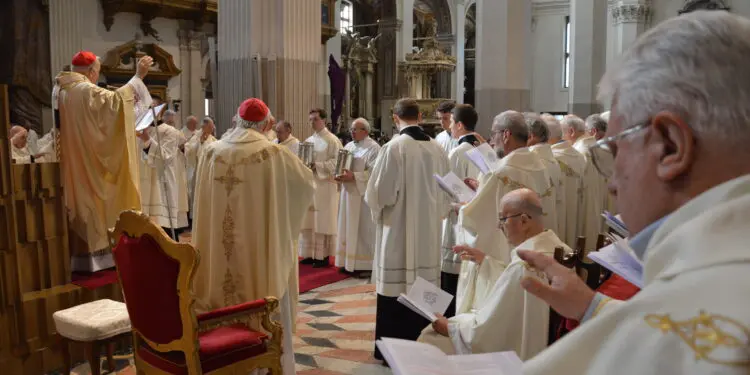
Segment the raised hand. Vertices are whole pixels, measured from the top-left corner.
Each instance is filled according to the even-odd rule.
[[[544,273],[549,281],[549,284],[539,279],[531,277],[526,277],[522,280],[521,284],[524,289],[541,299],[561,315],[570,319],[581,320],[592,300],[595,294],[574,271],[560,264],[552,257],[536,252],[520,249],[517,253],[520,258],[525,261],[533,268]]]
[[[453,252],[460,255],[462,260],[466,260],[475,262],[477,264],[481,264],[485,258],[486,254],[481,251],[481,250],[462,245],[458,245],[453,247]]]
[[[136,74],[139,78],[144,79],[148,73],[149,69],[152,65],[153,64],[153,60],[154,59],[149,56],[142,56],[138,61],[137,65]]]

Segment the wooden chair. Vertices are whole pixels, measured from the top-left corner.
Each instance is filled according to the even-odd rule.
[[[585,250],[586,237],[578,237],[576,243],[576,249],[574,250],[575,258],[574,263],[576,272],[591,289],[595,290],[612,274],[599,264],[585,260],[587,252]],[[595,251],[601,248],[605,242],[604,236],[600,234],[598,237]]]
[[[565,318],[558,314],[554,309],[550,308],[548,335],[548,344],[550,345],[556,341],[561,330],[564,329],[564,324]],[[575,253],[566,253],[563,247],[556,247],[554,253],[554,257],[557,262],[570,269],[574,269],[575,265],[576,257]]]
[[[132,211],[124,211],[110,234],[114,258],[131,322],[136,368],[139,374],[246,374],[255,369],[269,369],[271,374],[281,375],[282,326],[269,318],[278,307],[278,300],[272,297],[219,309],[196,316],[193,307],[192,281],[199,263],[199,254],[191,245],[175,243],[145,215]],[[252,329],[248,323],[259,318],[266,333]]]

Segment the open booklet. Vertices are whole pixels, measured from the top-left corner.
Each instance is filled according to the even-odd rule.
[[[166,108],[166,103],[158,106],[153,109],[153,112],[150,107],[148,110],[144,110],[136,120],[136,125],[135,127],[136,131],[141,131],[147,128],[153,124],[154,120],[154,113],[159,114]]]
[[[499,160],[495,151],[488,143],[482,143],[482,144],[466,152],[466,155],[473,164],[479,169],[482,174],[486,174],[495,169],[496,169]]]
[[[522,375],[522,362],[515,352],[500,352],[480,354],[460,355],[447,355],[433,345],[400,339],[384,338],[377,341],[376,344],[395,375],[452,375],[456,374],[473,375]]]
[[[438,319],[435,314],[444,314],[454,297],[433,284],[422,278],[418,277],[410,289],[407,294],[401,294],[396,300],[416,313],[432,322]]]
[[[629,232],[619,216],[621,215],[612,215],[609,211],[605,211],[601,214],[608,226],[611,228],[622,237],[626,238],[630,236]]]
[[[450,172],[442,177],[434,173],[434,177],[441,189],[447,193],[456,203],[466,203],[472,200],[476,193],[470,188],[456,175],[452,172]]]
[[[619,240],[597,251],[590,252],[587,257],[616,274],[622,277],[639,288],[643,288],[643,264],[636,256],[634,252],[630,247],[626,238],[619,238]]]

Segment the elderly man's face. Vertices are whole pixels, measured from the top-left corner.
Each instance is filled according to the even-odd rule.
[[[203,134],[213,134],[215,129],[215,127],[213,121],[203,121],[201,129]]]
[[[175,124],[175,116],[170,114],[165,114],[162,119],[164,123],[174,126]]]
[[[275,131],[278,139],[280,143],[284,141],[291,135],[291,131],[287,129],[285,124],[281,123],[275,126]]]
[[[526,236],[530,225],[529,218],[525,215],[526,213],[520,211],[511,205],[504,204],[498,216],[498,224],[505,234],[508,241],[514,247],[519,245],[527,239]]]
[[[364,125],[359,122],[353,122],[351,126],[350,127],[350,133],[352,137],[353,140],[357,142],[364,140],[368,135]]]
[[[187,120],[186,125],[189,130],[194,131],[196,128],[198,123],[197,119],[191,118]],[[204,124],[205,126],[205,123]]]
[[[22,148],[26,146],[28,133],[26,129],[18,127],[20,128],[16,130],[11,133],[11,142],[14,147],[18,148]]]

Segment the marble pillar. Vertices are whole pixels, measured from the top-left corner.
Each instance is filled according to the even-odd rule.
[[[466,9],[464,0],[459,0],[455,2],[454,14],[455,34],[453,50],[457,60],[456,63],[456,69],[453,75],[453,83],[452,87],[453,91],[452,97],[458,103],[464,103],[464,95],[465,85],[464,81],[465,71],[465,47]]]
[[[178,115],[180,121],[180,125],[183,126],[186,122],[186,118],[192,114],[192,104],[190,100],[191,78],[190,44],[190,31],[185,29],[181,29],[176,33],[178,33],[180,66],[181,72],[179,77],[180,83],[180,96],[181,104]]]
[[[452,83],[454,72],[445,71],[437,73],[436,77],[435,98],[452,98]],[[437,34],[437,39],[439,47],[448,55],[455,56],[455,52],[453,49],[455,42],[455,38],[453,34],[447,33],[445,34]]]
[[[205,101],[205,93],[202,82],[205,77],[205,71],[203,68],[201,52],[201,47],[203,42],[204,34],[200,32],[190,31],[189,36],[189,48],[188,53],[189,57],[190,71],[189,77],[190,83],[189,95],[182,98],[183,105],[189,102],[190,114],[196,116],[199,121],[206,116]]]
[[[321,45],[321,50],[319,86],[320,107],[325,108],[330,115],[332,110],[331,105],[331,93],[330,80],[328,76],[329,62],[329,57],[332,55],[342,69],[343,68],[342,53],[342,33],[346,32],[340,29],[339,33],[327,40],[325,44]],[[336,28],[340,28],[341,17],[341,1],[337,0],[335,4],[334,17],[334,24]],[[339,122],[343,121],[343,112]]]
[[[77,6],[72,6],[67,1],[49,1],[50,40],[51,74],[53,79],[65,65],[70,65],[73,56],[78,52],[84,48],[83,43],[83,29],[85,22],[85,7]]]
[[[402,21],[399,17],[399,11],[395,0],[383,0],[381,4],[381,13],[378,27],[380,36],[377,45],[377,91],[380,97],[379,107],[375,113],[379,113],[381,120],[381,132],[389,135],[393,133],[393,127],[391,112],[392,107],[401,95],[401,88],[399,82],[400,73],[397,62],[398,53],[403,44],[401,40]]]
[[[475,100],[476,108],[479,114],[478,132],[485,136],[489,136],[493,117],[506,110],[530,111],[530,76],[532,67],[531,52],[531,27],[532,5],[531,1],[506,0],[477,0],[476,35],[476,51]]]
[[[413,17],[415,0],[400,0],[400,8],[398,13],[398,17],[401,21],[401,32],[399,32],[399,42],[397,46],[397,61],[405,61],[407,54],[412,53],[412,49],[414,44],[414,35],[413,31],[414,27]]]
[[[607,3],[601,0],[572,0],[570,4],[570,37],[571,41],[570,80],[568,108],[568,112],[575,114],[583,118],[591,114],[601,112],[601,108],[596,99],[598,83],[604,73],[606,64],[607,10]]]
[[[633,44],[640,35],[647,30],[650,25],[652,10],[649,0],[619,0],[613,2],[610,7],[609,12],[612,18],[612,24],[613,28],[610,42],[613,46],[612,54],[615,58],[624,52],[629,46]]]

